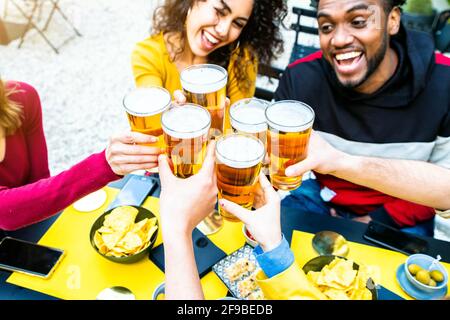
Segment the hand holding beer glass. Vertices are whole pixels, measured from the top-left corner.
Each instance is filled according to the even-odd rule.
[[[169,92],[163,88],[154,86],[152,87],[145,87],[133,89],[123,98],[123,105],[126,111],[130,126],[132,131],[139,132],[156,137],[159,141],[154,146],[163,147],[164,145],[162,136],[161,117],[162,113],[170,107],[171,103],[171,97]]]
[[[242,206],[247,209],[251,209],[253,205],[255,188],[257,183],[263,159],[265,155],[265,149],[263,143],[258,139],[253,136],[238,133],[222,136],[216,141],[216,170],[219,199],[226,199]],[[221,215],[226,219],[230,221],[240,221],[235,216],[229,213],[221,207],[219,210]]]
[[[303,160],[307,157],[308,146],[315,115],[313,109],[307,105],[301,102],[290,100],[274,102],[266,109],[266,117],[268,124],[268,133],[267,140],[270,159],[270,164],[269,168],[272,185],[279,189],[289,191],[298,188],[302,182],[302,176],[286,176],[285,171],[288,167],[297,163]]]
[[[162,124],[167,156],[171,159],[175,176],[185,179],[197,174],[201,169],[205,156],[208,140],[208,133],[210,129],[211,121],[211,116],[207,109],[195,104],[185,104],[180,106],[176,106],[164,112],[162,116]],[[210,234],[219,230],[223,222],[218,214],[219,220],[214,214],[210,214],[196,227],[206,234]]]

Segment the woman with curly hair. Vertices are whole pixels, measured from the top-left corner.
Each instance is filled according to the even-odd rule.
[[[132,67],[137,87],[153,85],[165,87],[172,93],[181,89],[180,72],[185,68],[194,64],[209,63],[219,65],[228,70],[227,95],[232,103],[243,98],[253,97],[255,90],[255,85],[258,63],[268,64],[275,55],[281,53],[283,48],[283,43],[279,29],[282,21],[286,14],[286,5],[284,0],[167,0],[165,4],[156,9],[153,20],[153,31],[151,36],[138,44],[132,54]]]
[[[111,138],[105,150],[91,155],[69,169],[51,177],[48,164],[47,147],[42,122],[42,113],[39,95],[33,87],[25,83],[12,81],[4,82],[0,80],[0,240],[2,236],[2,230],[15,230],[43,220],[50,217],[80,198],[101,188],[110,182],[121,178],[121,176],[136,170],[157,167],[157,161],[156,148],[140,145],[134,145],[134,143],[151,143],[156,141],[155,137],[135,132],[126,132]]]

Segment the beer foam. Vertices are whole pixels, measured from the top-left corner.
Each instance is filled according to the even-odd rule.
[[[170,93],[166,90],[162,88],[158,87],[144,87],[140,88],[136,88],[125,96],[123,103],[126,110],[131,114],[137,116],[146,116],[156,114],[161,112],[169,106],[171,102],[171,98]]]
[[[231,134],[219,139],[216,145],[216,156],[218,163],[221,163],[233,168],[249,168],[254,166],[263,161],[265,153],[265,148],[261,141],[251,136],[239,134]]]
[[[248,133],[257,133],[262,132],[267,130],[267,124],[265,114],[265,110],[269,104],[264,101],[254,98],[241,100],[231,106],[230,111],[230,118],[232,127],[237,130]]]
[[[312,127],[315,115],[313,109],[301,102],[290,100],[286,100],[273,103],[266,110],[266,118],[269,126],[274,129],[284,132],[299,132],[304,131]]]
[[[199,94],[203,94],[210,93],[218,91],[226,86],[227,82],[227,71],[223,68],[219,66],[208,64],[204,64],[200,65],[194,65],[183,70],[181,74],[181,83],[183,88],[188,91],[192,93]]]
[[[172,137],[180,139],[192,139],[207,134],[209,130],[211,122],[211,117],[208,111],[203,107],[193,104],[187,104],[180,106],[176,106],[163,113],[161,121],[163,130],[164,132]]]

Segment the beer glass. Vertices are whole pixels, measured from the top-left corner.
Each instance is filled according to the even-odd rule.
[[[307,155],[308,146],[315,115],[313,109],[305,103],[289,100],[272,103],[266,110],[266,117],[268,124],[267,146],[270,159],[270,163],[269,168],[272,185],[279,189],[287,191],[293,190],[299,187],[302,182],[302,176],[292,177],[288,177],[284,174],[286,168],[299,162],[305,159]]]
[[[126,111],[130,126],[132,131],[139,132],[157,137],[159,141],[153,145],[160,147],[164,147],[163,136],[163,132],[161,124],[161,115],[171,104],[171,95],[166,89],[155,86],[150,87],[135,88],[125,96],[123,100],[123,105]]]
[[[224,131],[224,118],[226,114],[225,106],[226,96],[226,86],[228,78],[227,70],[219,66],[210,64],[200,64],[188,67],[181,72],[181,83],[188,102],[198,104],[206,108],[211,113],[211,124],[210,133],[211,137],[219,137]]]
[[[170,108],[163,113],[161,119],[167,156],[172,160],[174,174],[180,178],[187,178],[197,173],[201,168],[206,152],[206,148],[208,140],[208,134],[211,122],[211,117],[208,111],[204,108],[198,105],[192,104],[185,104],[183,105]]]
[[[238,204],[247,209],[251,209],[253,205],[255,185],[258,181],[260,171],[265,153],[265,149],[263,143],[258,139],[250,135],[239,133],[235,133],[222,136],[217,140],[216,149],[216,168],[219,199],[223,198]],[[233,221],[240,221],[235,216],[226,212],[221,206],[219,209],[220,213],[226,220]]]
[[[233,104],[230,108],[230,120],[231,126],[234,132],[246,133],[254,136],[260,140],[266,148],[267,124],[265,115],[265,111],[269,104],[267,101],[255,98],[249,98],[240,100]],[[263,169],[264,174],[268,175],[268,163],[263,162]]]

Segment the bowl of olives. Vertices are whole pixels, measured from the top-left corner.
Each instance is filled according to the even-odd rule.
[[[409,257],[404,265],[407,278],[415,287],[425,292],[432,293],[446,287],[448,280],[448,275],[446,270],[442,264],[438,262],[438,260],[430,256],[422,254],[414,254]]]

